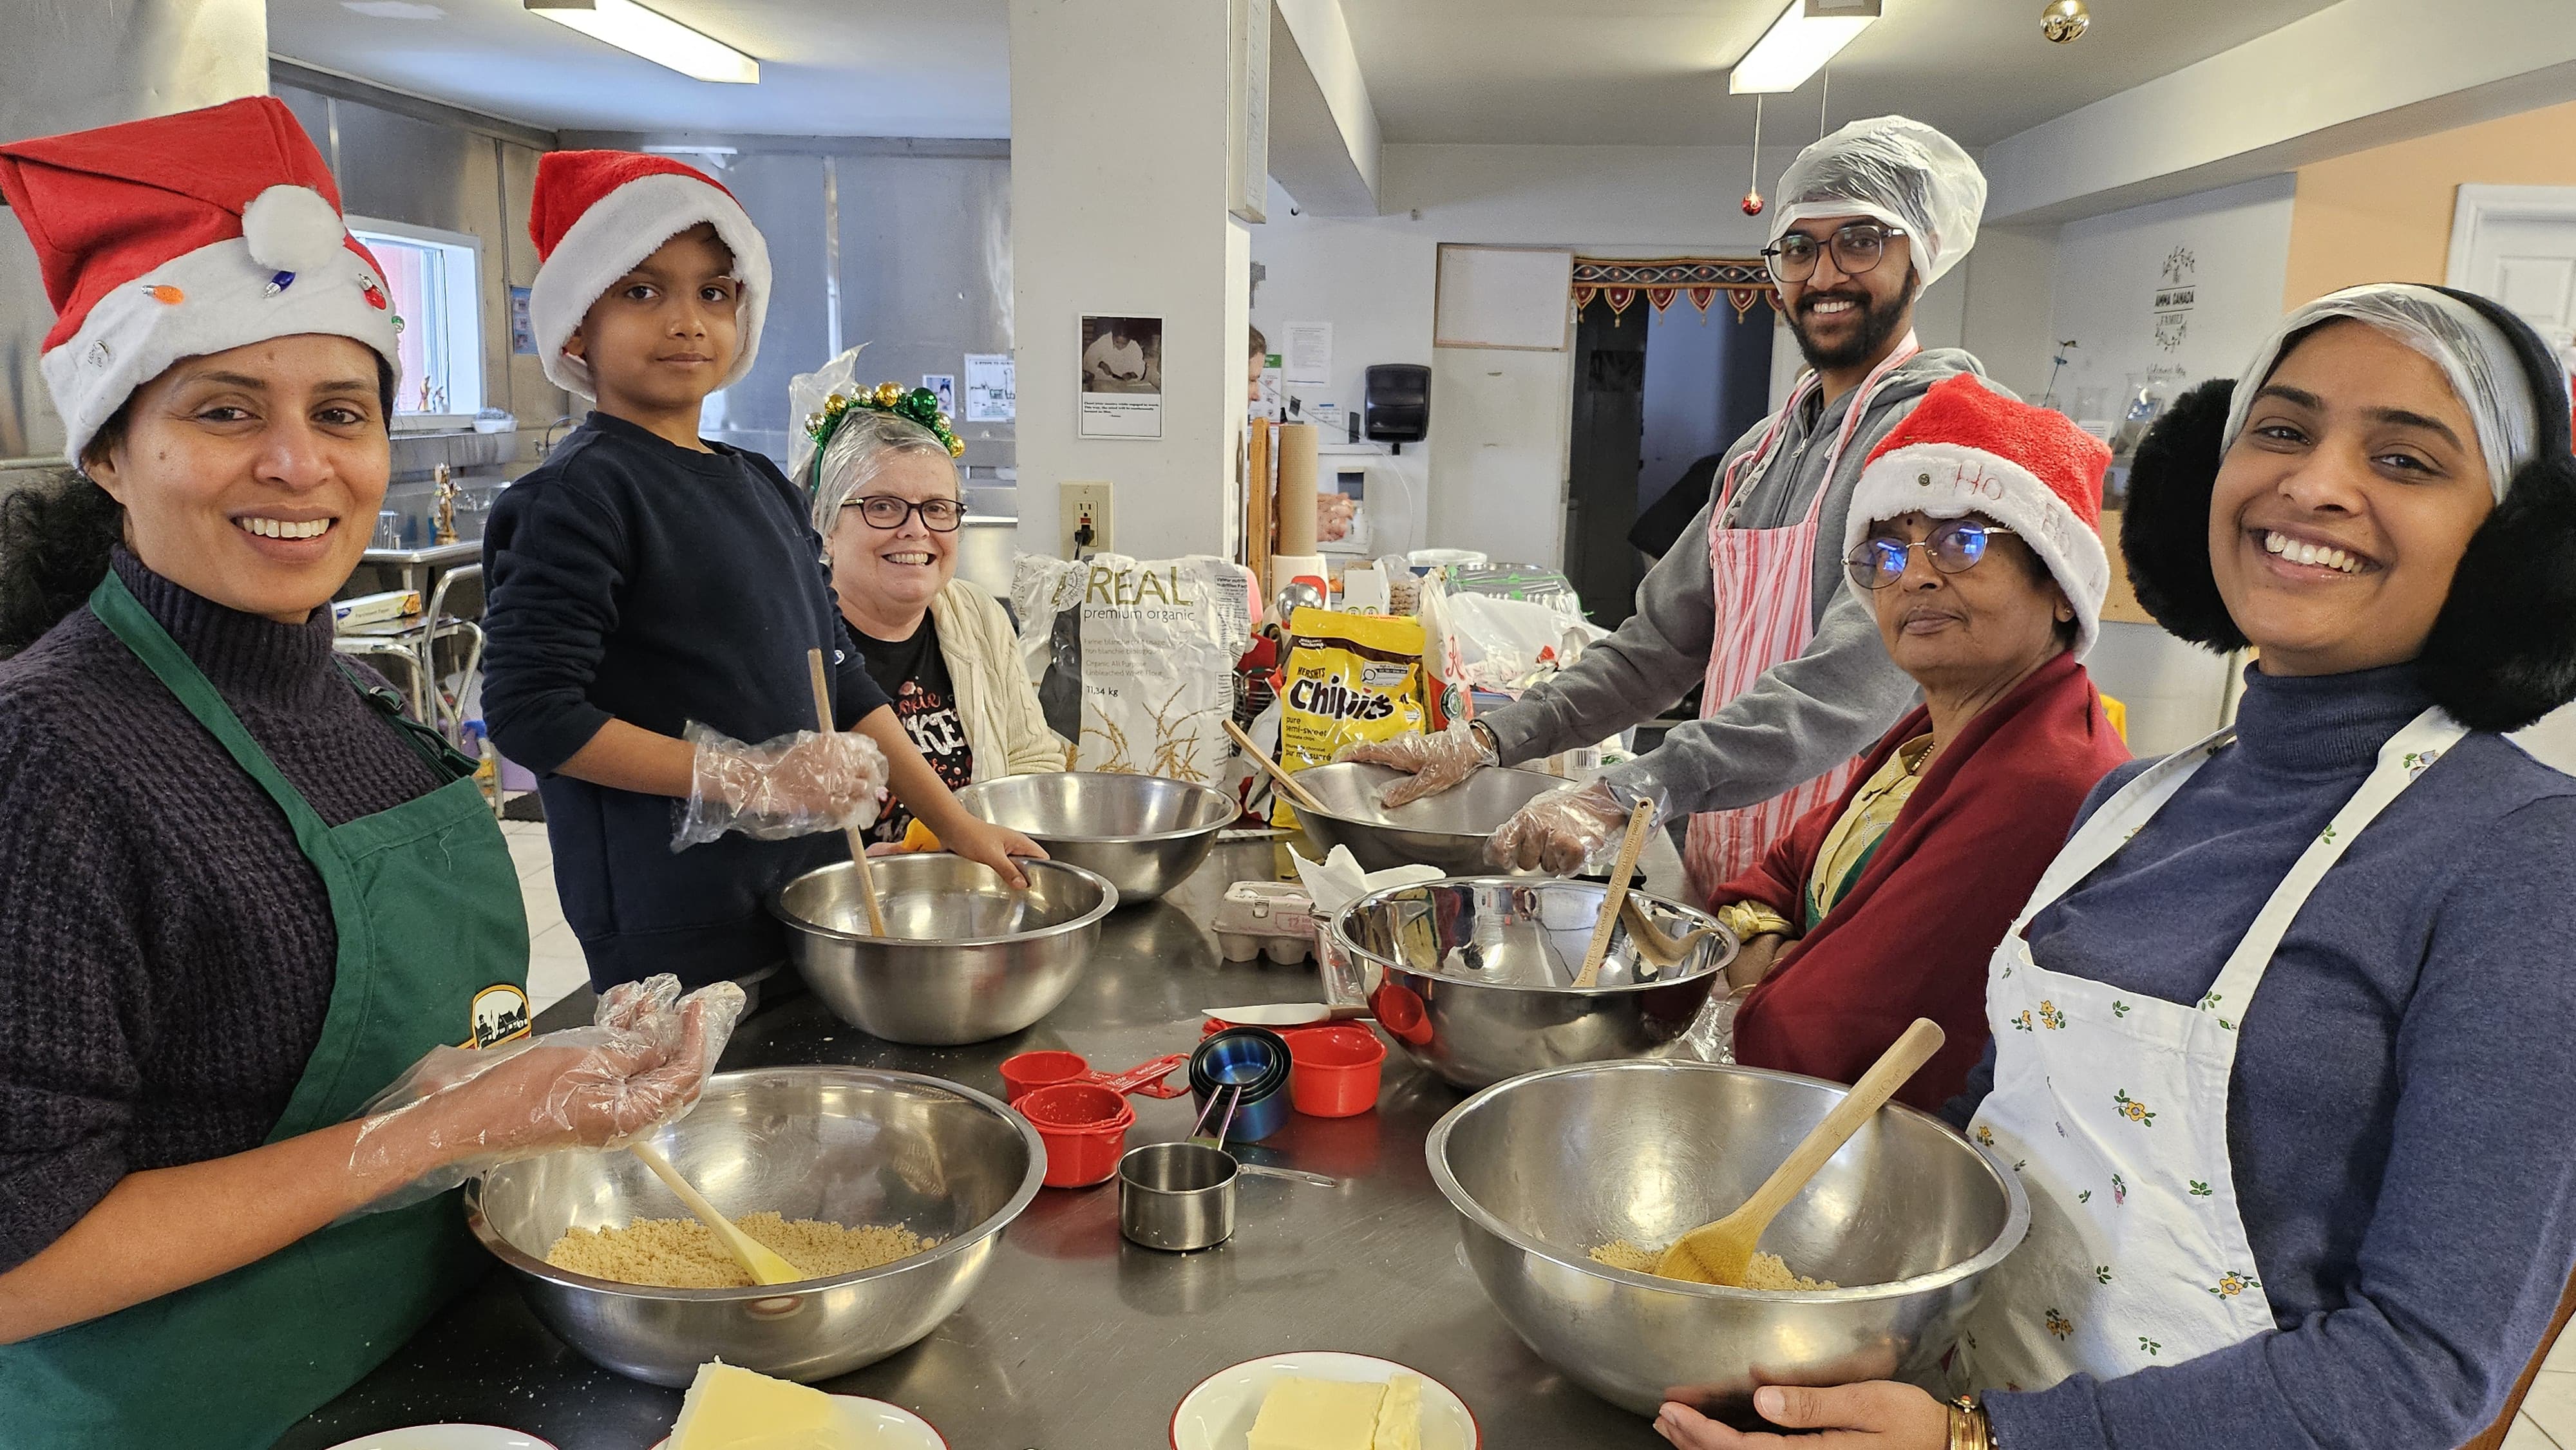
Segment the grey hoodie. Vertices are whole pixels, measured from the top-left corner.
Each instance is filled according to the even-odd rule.
[[[1979,361],[1962,349],[1926,349],[1890,372],[1829,480],[1813,565],[1814,636],[1800,655],[1773,667],[1713,718],[1675,727],[1657,749],[1606,773],[1614,788],[1653,796],[1675,813],[1750,806],[1808,781],[1863,752],[1914,705],[1918,688],[1887,656],[1869,601],[1847,586],[1840,555],[1849,503],[1868,454],[1940,379],[1964,371],[1984,377]],[[1636,593],[1636,612],[1612,636],[1589,647],[1576,664],[1485,719],[1507,765],[1594,743],[1667,710],[1704,677],[1715,630],[1709,531],[1713,496],[1674,548],[1651,569]],[[1728,526],[1769,529],[1797,524],[1823,485],[1832,440],[1858,390],[1826,406],[1817,394],[1790,423],[1778,455],[1761,481],[1733,501]],[[1758,444],[1768,419],[1739,438],[1726,455],[1727,467]]]

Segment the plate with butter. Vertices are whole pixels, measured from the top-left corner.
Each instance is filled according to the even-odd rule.
[[[835,1395],[714,1361],[700,1367],[670,1436],[653,1450],[737,1450],[757,1446],[794,1446],[820,1450],[948,1450],[946,1440],[927,1422],[896,1405],[853,1396]]]
[[[1202,1381],[1177,1406],[1170,1427],[1171,1450],[1477,1450],[1482,1440],[1473,1415],[1453,1391],[1404,1365],[1365,1355],[1325,1351],[1276,1354],[1232,1366]]]

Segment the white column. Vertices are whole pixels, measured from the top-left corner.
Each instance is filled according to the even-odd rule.
[[[1113,484],[1114,547],[1141,558],[1230,551],[1238,515],[1233,477],[1245,409],[1243,383],[1249,268],[1249,233],[1227,211],[1228,5],[1222,0],[1011,0],[1012,216],[1020,550],[1056,552],[1059,482],[1099,479]],[[1087,314],[1163,318],[1162,437],[1142,440],[1079,437],[1080,318]]]

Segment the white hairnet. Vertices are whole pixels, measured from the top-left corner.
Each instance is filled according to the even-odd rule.
[[[1956,142],[1931,126],[1894,115],[1854,121],[1803,149],[1782,175],[1769,240],[1773,245],[1795,223],[1817,217],[1866,215],[1906,231],[1912,242],[1913,267],[1927,287],[1956,265],[1973,247],[1988,188],[1980,168]]]
[[[2536,454],[2538,426],[2534,391],[2526,370],[2505,332],[2471,306],[2431,288],[2413,284],[2383,283],[2358,286],[2329,294],[2291,311],[2259,348],[2231,400],[2221,449],[2231,447],[2244,427],[2257,394],[2294,338],[2325,322],[2346,319],[2361,321],[2420,352],[2438,366],[2470,415],[2495,497],[2501,501],[2514,474]],[[2567,407],[2562,385],[2549,406]]]
[[[872,480],[890,458],[907,453],[930,453],[954,470],[954,461],[945,445],[930,430],[909,419],[874,410],[853,408],[845,414],[823,449],[812,502],[814,527],[828,538],[840,509]]]

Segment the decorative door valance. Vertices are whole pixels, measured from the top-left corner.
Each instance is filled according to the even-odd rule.
[[[1758,258],[1704,258],[1610,259],[1575,256],[1571,276],[1572,295],[1578,311],[1597,296],[1607,299],[1614,315],[1622,314],[1641,294],[1659,314],[1678,297],[1686,295],[1704,315],[1717,295],[1723,294],[1740,318],[1760,299],[1777,309],[1780,301],[1765,264]]]

